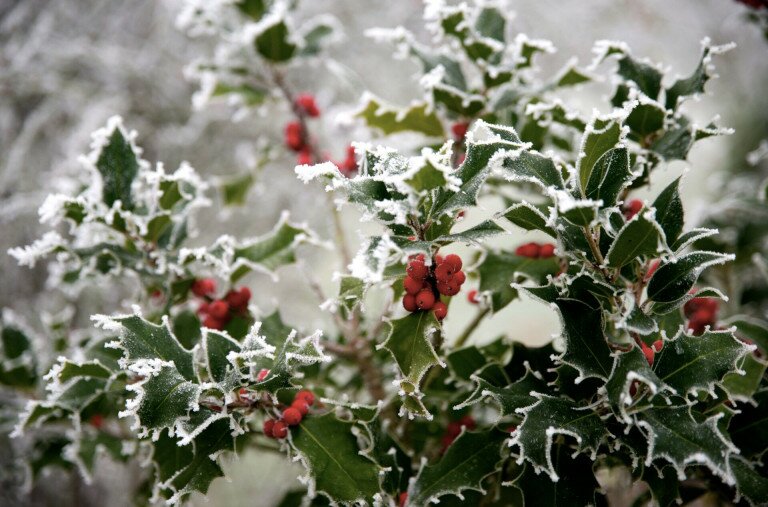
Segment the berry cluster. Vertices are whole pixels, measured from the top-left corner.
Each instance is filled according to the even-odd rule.
[[[424,255],[420,254],[411,258],[406,269],[407,275],[403,282],[405,293],[402,304],[405,309],[410,312],[432,310],[437,320],[443,320],[447,314],[447,305],[440,300],[440,295],[451,296],[457,295],[467,276],[462,270],[462,260],[458,255],[450,254],[444,258],[437,254],[431,266],[426,266]]]
[[[315,396],[311,391],[303,390],[297,393],[292,403],[288,408],[284,409],[279,420],[271,419],[265,420],[263,424],[263,431],[266,436],[277,439],[282,439],[286,437],[288,433],[288,427],[298,425],[304,417],[309,411],[309,407],[313,405],[315,401]]]
[[[250,289],[244,286],[236,290],[230,290],[222,299],[214,299],[213,296],[216,290],[216,285],[214,280],[210,278],[196,280],[192,285],[191,289],[194,295],[203,299],[198,309],[198,313],[203,319],[203,325],[208,328],[218,330],[224,329],[233,316],[246,314],[251,295]]]
[[[442,448],[441,453],[445,452],[460,434],[463,428],[470,430],[474,430],[476,427],[476,422],[470,415],[465,415],[457,421],[451,421],[448,425],[445,433],[442,438]]]
[[[535,259],[546,259],[554,256],[555,245],[550,243],[542,244],[534,242],[531,242],[518,246],[515,251],[516,255],[523,257]]]
[[[696,297],[687,302],[683,308],[684,316],[689,319],[687,328],[695,335],[701,335],[705,331],[707,326],[714,327],[717,321],[717,313],[719,309],[719,303],[717,299],[712,298]]]
[[[624,203],[622,207],[622,213],[627,221],[634,217],[638,213],[639,213],[643,206],[643,202],[638,199],[634,199]]]

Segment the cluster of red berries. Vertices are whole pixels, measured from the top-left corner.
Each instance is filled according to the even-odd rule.
[[[246,314],[251,295],[250,289],[244,286],[236,290],[230,290],[222,299],[214,299],[213,296],[216,290],[216,284],[214,280],[210,278],[195,280],[191,288],[192,292],[198,297],[204,299],[198,309],[198,313],[203,319],[203,325],[208,328],[218,330],[224,329],[233,316]]]
[[[516,255],[523,257],[535,259],[546,259],[554,256],[555,245],[550,243],[542,244],[534,242],[531,242],[518,246],[515,251]]]
[[[639,213],[643,206],[643,202],[638,199],[634,199],[624,203],[622,207],[622,213],[627,221],[634,217],[638,213]]]
[[[470,415],[465,415],[457,421],[451,421],[448,425],[444,434],[441,439],[442,445],[441,453],[445,452],[460,434],[463,428],[470,430],[474,430],[476,427],[476,422]]]
[[[683,308],[684,315],[688,320],[687,328],[695,335],[701,335],[705,331],[707,326],[714,327],[717,321],[717,313],[719,309],[719,301],[713,298],[695,297],[687,302]]]
[[[271,419],[265,420],[263,424],[263,431],[266,436],[277,439],[282,439],[286,437],[288,433],[288,427],[298,425],[304,417],[309,411],[309,407],[313,405],[315,401],[315,396],[311,391],[303,390],[297,393],[292,403],[288,408],[284,409],[279,420]]]
[[[437,320],[443,320],[447,314],[447,305],[440,300],[440,295],[451,296],[457,295],[467,276],[461,269],[463,264],[461,259],[458,255],[450,254],[444,258],[437,254],[431,266],[426,266],[424,255],[420,254],[411,258],[406,269],[407,275],[403,282],[405,293],[402,304],[405,309],[410,312],[432,310]]]

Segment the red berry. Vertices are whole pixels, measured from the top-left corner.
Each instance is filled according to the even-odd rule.
[[[446,431],[446,435],[451,437],[453,439],[457,437],[461,432],[462,426],[459,421],[451,421],[447,426]]]
[[[408,492],[401,492],[399,496],[399,503],[398,507],[405,507],[407,503],[408,496]]]
[[[435,297],[432,291],[428,289],[424,289],[419,292],[415,297],[416,306],[422,310],[430,310],[433,306],[435,302]]]
[[[256,378],[257,382],[261,382],[262,381],[269,375],[270,371],[269,369],[261,369],[258,373]]]
[[[203,301],[199,306],[197,311],[198,315],[203,315],[208,313],[209,311],[209,303],[205,301]]]
[[[461,258],[455,254],[449,254],[444,258],[444,263],[449,264],[453,267],[454,272],[457,272],[461,270],[463,265]]]
[[[429,275],[429,269],[424,263],[423,261],[418,258],[410,261],[406,269],[407,275],[415,280],[423,280]]]
[[[664,345],[663,340],[659,339],[660,340],[656,340],[652,345],[653,350],[657,353],[661,351]]]
[[[539,257],[544,259],[554,257],[555,244],[548,243],[540,246],[539,251]]]
[[[308,405],[312,406],[315,401],[315,394],[308,390],[301,390],[295,396],[294,400],[300,399],[305,401]]]
[[[244,387],[242,388],[240,388],[238,392],[238,395],[242,397],[243,396],[247,396],[248,394],[248,390]]]
[[[432,308],[432,310],[436,318],[441,321],[446,317],[448,309],[446,305],[442,301],[437,301]]]
[[[228,315],[229,311],[229,305],[226,301],[222,300],[216,300],[210,304],[209,309],[209,314],[213,317],[220,320],[226,319]]]
[[[212,329],[217,330],[223,330],[226,324],[225,320],[218,319],[211,315],[207,315],[203,322],[203,326]]]
[[[225,300],[234,311],[239,312],[244,312],[247,308],[248,303],[251,297],[251,291],[246,287],[242,287],[236,291],[231,291],[225,296]]]
[[[417,310],[417,306],[415,296],[410,294],[405,294],[402,303],[405,310],[409,312],[413,312]]]
[[[216,284],[214,279],[211,278],[197,279],[192,285],[191,289],[193,293],[197,296],[202,298],[211,294],[215,292],[216,288]]]
[[[313,117],[317,117],[321,114],[316,104],[315,99],[313,95],[304,93],[297,96],[295,100],[296,104],[307,116]]]
[[[96,413],[89,418],[89,424],[95,428],[99,429],[103,426],[104,418],[102,414]]]
[[[643,202],[637,199],[633,199],[625,203],[623,207],[622,212],[627,220],[629,220],[633,217],[640,212],[643,206]]]
[[[453,275],[451,283],[455,283],[460,286],[465,282],[466,278],[466,274],[462,271],[458,271]]]
[[[403,281],[403,285],[406,293],[412,295],[416,295],[423,287],[425,283],[421,280],[416,280],[407,275]]]
[[[296,399],[292,402],[291,407],[299,411],[303,418],[309,411],[309,407],[305,400],[301,399]]]
[[[653,349],[649,347],[643,342],[641,343],[641,347],[643,354],[644,354],[646,359],[650,366],[653,366],[655,355],[655,353]]]
[[[469,122],[458,122],[451,125],[451,130],[456,140],[459,141],[463,140],[465,138],[467,131],[469,127]]]
[[[304,142],[303,129],[301,123],[297,122],[289,122],[286,126],[284,135],[286,144],[292,151],[300,151],[304,146]]]
[[[456,280],[452,280],[448,282],[437,282],[436,286],[439,293],[446,296],[453,296],[459,293],[460,289],[460,285],[454,282]]]
[[[443,256],[439,255],[435,255],[433,260],[435,266],[439,266],[439,265],[443,264],[444,260]]]
[[[478,297],[478,291],[475,289],[473,289],[469,291],[467,295],[467,299],[470,303],[475,304],[479,304],[480,301]]]
[[[438,282],[448,282],[456,271],[452,265],[444,261],[435,268],[435,277]]]
[[[275,427],[276,421],[272,419],[268,419],[263,422],[263,431],[264,435],[271,437],[273,437],[274,425]]]
[[[651,279],[653,275],[658,268],[660,264],[660,260],[656,258],[651,264],[649,268],[644,277],[646,281]]]
[[[297,165],[312,165],[313,159],[311,151],[305,147],[298,152],[296,161]]]
[[[299,424],[302,420],[302,416],[301,412],[297,409],[293,407],[289,407],[283,411],[282,417],[286,424],[290,426],[295,426]]]
[[[456,216],[456,221],[465,219],[466,211],[462,210],[458,212]]]
[[[537,243],[531,242],[520,246],[515,250],[515,254],[522,257],[533,258],[539,258],[540,247]]]
[[[288,428],[286,424],[282,421],[275,421],[272,430],[272,436],[277,439],[282,439],[286,437],[288,433]]]

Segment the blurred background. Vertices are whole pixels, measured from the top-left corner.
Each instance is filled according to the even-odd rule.
[[[185,79],[184,67],[194,59],[211,53],[215,40],[189,37],[176,28],[175,20],[183,5],[181,0],[133,0],[129,3],[104,0],[0,0],[0,252],[33,242],[45,229],[38,224],[37,208],[49,192],[70,192],[81,168],[76,158],[89,150],[90,133],[116,113],[123,117],[127,126],[138,131],[144,159],[175,169],[184,159],[205,176],[223,178],[255,169],[258,143],[282,144],[282,122],[274,118],[288,113],[279,109],[232,118],[232,107],[213,103],[198,111],[192,107],[196,86]],[[699,125],[720,114],[720,124],[736,129],[733,136],[717,137],[697,144],[686,163],[672,163],[653,181],[650,196],[684,171],[682,190],[689,224],[694,224],[721,194],[731,172],[767,133],[768,46],[759,26],[746,21],[746,8],[733,0],[591,0],[510,0],[507,5],[517,13],[512,30],[552,41],[559,52],[541,59],[544,76],[560,67],[573,55],[583,64],[591,62],[593,42],[600,39],[625,40],[638,57],[647,57],[685,76],[698,64],[701,39],[709,36],[716,45],[733,41],[738,48],[715,60],[720,77],[708,84],[709,95],[686,106]],[[334,59],[289,75],[293,88],[315,92],[327,120],[321,133],[339,159],[350,140],[367,140],[365,131],[346,120],[366,89],[394,104],[405,104],[421,96],[414,62],[392,59],[392,48],[364,37],[366,28],[403,26],[426,41],[420,0],[329,0],[303,3],[307,13],[328,13],[340,19],[346,39],[330,51]],[[294,161],[286,155],[262,167],[243,207],[223,209],[219,204],[199,218],[198,244],[207,244],[224,232],[243,238],[269,231],[284,209],[289,209],[294,220],[308,222],[324,239],[333,236],[330,215],[317,210],[327,205],[320,187],[303,185],[293,176]],[[213,483],[208,502],[212,505],[274,505],[286,490],[298,487],[299,468],[278,457],[246,454],[229,464],[230,479]],[[267,313],[288,297],[294,304],[281,307],[286,322],[304,329],[330,328],[330,321],[306,287],[302,267],[282,268],[279,283],[257,275],[249,280],[256,305]],[[45,312],[60,312],[65,300],[46,284],[47,267],[19,268],[11,257],[0,256],[0,307],[8,308],[35,324]],[[516,301],[481,327],[479,340],[501,335],[532,344],[547,342],[559,328],[555,314],[532,301]],[[125,486],[136,476],[106,461],[94,484],[79,493],[98,505],[130,505]],[[131,288],[116,288],[108,293],[83,292],[80,326],[87,327],[90,311],[116,312],[123,310]],[[303,262],[329,294],[333,292],[332,273],[339,269],[337,251],[306,249]],[[611,85],[605,83],[576,94],[577,105],[587,112],[606,101]],[[462,328],[471,308],[461,297],[447,322],[449,339]],[[361,225],[354,209],[342,210],[348,239],[357,244]],[[0,477],[0,504],[10,497],[8,491],[24,486],[14,477]],[[481,209],[467,216],[469,226],[498,208],[498,202],[481,202]],[[498,245],[543,239],[522,234],[504,238]],[[403,148],[414,147],[413,139],[397,137],[385,142]],[[28,505],[44,505],[44,492],[32,493]],[[68,482],[69,477],[51,477],[47,490]],[[62,497],[60,505],[73,504]],[[201,496],[194,503],[207,504]]]

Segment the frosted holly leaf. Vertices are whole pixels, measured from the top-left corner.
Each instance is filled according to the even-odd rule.
[[[407,131],[418,132],[431,137],[443,137],[445,133],[442,124],[434,111],[425,103],[414,103],[407,107],[399,109],[386,105],[379,98],[367,93],[362,98],[363,107],[355,114],[363,119],[369,127],[378,129],[386,135]]]
[[[678,394],[673,388],[663,382],[650,367],[639,347],[633,347],[629,351],[617,354],[614,358],[613,367],[608,380],[601,390],[605,392],[616,414],[627,423],[631,423],[631,417],[625,409],[635,401],[630,393],[634,383],[639,395],[642,385],[646,388],[649,394],[647,398],[651,399],[658,394],[668,393]]]
[[[558,357],[559,361],[575,368],[579,371],[579,379],[594,377],[605,381],[609,379],[613,364],[603,327],[603,316],[601,310],[592,308],[580,300],[560,298],[554,302],[560,313],[565,351]]]
[[[102,198],[105,204],[110,207],[117,201],[121,202],[123,209],[129,210],[133,209],[132,185],[139,170],[139,156],[140,152],[132,143],[134,135],[126,134],[119,119],[112,118],[104,133],[108,136],[105,144],[101,144],[97,157],[95,152],[90,158],[95,158],[95,166],[102,177]]]
[[[451,85],[446,80],[446,70],[442,67],[438,66],[433,69],[422,77],[420,83],[422,87],[429,95],[435,106],[440,105],[452,113],[466,117],[475,117],[486,107],[486,98],[482,95],[462,90]]]
[[[758,506],[762,504],[768,496],[768,478],[756,470],[758,463],[751,463],[747,460],[739,456],[732,456],[730,462],[731,467],[737,486],[739,495],[747,498],[751,505]]]
[[[102,455],[107,455],[113,460],[119,462],[126,462],[130,456],[123,454],[123,440],[120,438],[102,431],[97,432],[81,432],[69,445],[64,448],[63,457],[76,465],[82,476],[86,484],[91,484],[93,479],[93,473],[97,463],[97,459]]]
[[[589,175],[584,191],[585,198],[602,202],[602,207],[609,207],[615,205],[618,197],[623,189],[631,182],[634,176],[631,169],[629,153],[626,147],[609,149],[598,159]]]
[[[307,471],[310,493],[319,493],[342,505],[350,505],[364,503],[372,503],[374,497],[380,490],[380,481],[384,471],[360,446],[353,430],[359,427],[354,423],[340,420],[330,412],[322,415],[314,415],[304,418],[299,425],[290,430],[290,443],[297,453],[299,459]]]
[[[552,464],[558,476],[558,481],[553,481],[548,474],[536,473],[535,467],[528,463],[524,464],[523,472],[509,484],[519,489],[526,505],[531,505],[551,507],[567,507],[579,505],[595,505],[599,503],[595,501],[596,492],[600,487],[592,470],[594,464],[590,458],[583,454],[574,454],[569,446],[562,444],[554,446],[552,453]]]
[[[37,380],[36,363],[37,363],[32,346],[32,341],[25,331],[11,321],[4,314],[1,323],[2,327],[0,334],[0,384],[11,386],[33,386]]]
[[[53,389],[59,388],[64,384],[76,378],[89,378],[110,379],[115,373],[102,364],[97,360],[78,362],[70,360],[62,356],[58,358],[57,362],[44,378],[48,380]]]
[[[662,350],[656,354],[653,370],[660,379],[674,388],[682,396],[696,396],[699,391],[714,392],[716,385],[722,385],[723,378],[729,373],[744,373],[739,367],[743,358],[756,348],[740,341],[733,335],[733,330],[713,331],[709,330],[698,336],[694,336],[681,333],[671,340],[665,341]]]
[[[532,406],[516,410],[523,415],[523,421],[512,435],[510,446],[519,448],[518,464],[528,460],[537,472],[543,471],[547,473],[552,481],[559,481],[559,476],[552,460],[552,455],[555,435],[562,435],[572,437],[576,440],[576,447],[581,454],[590,451],[594,457],[599,446],[610,434],[600,416],[590,408],[580,406],[575,402],[565,398],[548,396],[540,393],[532,394],[537,400]]]
[[[529,145],[523,145],[516,151],[501,151],[493,158],[489,164],[493,164],[493,171],[500,176],[508,181],[516,183],[530,183],[540,186],[543,190],[556,189],[564,189],[565,185],[560,168],[552,158],[529,149]]]
[[[752,353],[743,357],[736,371],[726,374],[723,380],[722,385],[728,394],[730,399],[742,402],[754,402],[754,395],[757,391],[764,376],[768,365],[765,361],[759,359]]]
[[[586,127],[582,139],[576,169],[578,176],[579,188],[585,192],[593,172],[601,158],[612,149],[622,147],[626,133],[622,126],[622,122],[626,116],[627,112],[619,109],[617,112],[603,116],[595,114],[590,122]]]
[[[732,43],[719,46],[712,46],[709,39],[705,38],[702,42],[702,55],[699,63],[693,73],[687,77],[676,80],[674,84],[666,89],[665,96],[666,96],[665,103],[667,109],[676,110],[684,99],[704,93],[705,84],[714,76],[714,67],[711,62],[712,56],[722,54],[734,48],[735,44]]]
[[[662,263],[656,271],[648,284],[647,293],[649,299],[655,303],[672,303],[685,297],[693,287],[702,271],[709,266],[721,264],[734,259],[733,255],[724,254],[716,252],[694,251]]]
[[[554,85],[557,87],[564,87],[577,86],[593,80],[594,78],[587,69],[578,67],[576,58],[572,58],[558,73],[554,80]]]
[[[303,44],[299,51],[298,56],[307,57],[320,55],[326,48],[339,40],[340,24],[338,20],[328,15],[320,15],[312,18],[302,25],[299,30],[299,34],[303,40]]]
[[[550,101],[542,102],[532,101],[526,105],[525,111],[525,115],[533,119],[539,127],[549,128],[554,124],[561,125],[583,132],[587,124],[580,116],[577,111],[569,109],[558,99],[554,99]],[[519,99],[515,98],[515,102]]]
[[[455,411],[485,400],[493,402],[499,408],[499,418],[517,415],[517,409],[528,407],[538,401],[532,393],[549,393],[551,389],[539,374],[533,372],[530,368],[526,367],[526,373],[522,378],[508,385],[498,385],[476,375],[472,375],[471,379],[475,382],[475,388],[469,397],[454,407]]]
[[[636,260],[640,257],[654,257],[658,255],[660,243],[665,243],[664,231],[656,220],[653,211],[641,210],[622,227],[613,241],[606,255],[606,262],[609,267],[619,268]]]
[[[768,353],[768,323],[760,319],[746,315],[734,315],[723,322],[724,325],[735,326],[737,330],[737,336],[745,338],[752,341],[759,349],[764,354]]]
[[[667,243],[672,244],[677,241],[681,234],[684,223],[684,212],[678,188],[680,179],[678,178],[668,185],[657,197],[653,203],[653,207],[655,210],[655,220],[662,228]]]
[[[692,416],[690,406],[677,404],[669,405],[664,404],[652,407],[634,415],[635,423],[645,435],[648,440],[648,449],[645,461],[646,466],[666,462],[674,466],[680,480],[685,477],[685,467],[691,465],[701,465],[707,467],[727,484],[734,485],[734,479],[729,462],[731,456],[740,452],[718,426],[718,420],[725,414],[719,413],[706,419],[697,420]]]
[[[198,263],[215,269],[221,276],[229,278],[231,282],[235,282],[251,271],[266,273],[273,277],[277,276],[275,272],[279,267],[296,262],[296,251],[299,246],[305,244],[320,245],[320,239],[305,225],[290,222],[288,213],[284,213],[271,231],[261,236],[246,240],[239,241],[230,236],[222,236],[210,247],[180,249],[178,263],[183,266]]]
[[[408,505],[425,505],[438,502],[442,496],[453,495],[463,498],[462,492],[469,490],[484,492],[483,480],[498,470],[502,460],[502,446],[508,435],[495,429],[487,431],[473,432],[463,431],[450,446],[440,460],[430,466],[424,460],[417,476],[411,482],[408,489]]]
[[[511,206],[503,212],[499,214],[514,224],[526,230],[538,230],[544,232],[554,238],[558,237],[556,233],[549,224],[549,218],[544,212],[546,208],[535,206],[525,201],[515,204]]]
[[[453,232],[449,234],[440,236],[434,240],[434,243],[441,244],[449,244],[455,242],[460,242],[468,244],[479,244],[484,240],[490,237],[506,233],[506,230],[502,227],[494,220],[486,220],[474,226],[459,232]]]
[[[362,280],[353,276],[340,276],[339,294],[337,298],[338,303],[348,314],[361,305],[365,293],[366,285]]]
[[[469,8],[466,4],[455,6],[442,5],[439,9],[426,9],[425,18],[434,20],[435,26],[439,28],[443,36],[455,38],[460,44],[467,56],[472,60],[494,61],[498,58],[497,54],[504,50],[504,28],[505,20],[498,10],[487,7],[482,10]]]
[[[751,459],[758,459],[764,456],[766,448],[768,448],[768,427],[764,424],[768,417],[768,390],[762,388],[754,394],[754,404],[750,403],[739,405],[739,413],[735,414],[729,422],[728,431],[734,443],[740,450],[743,457]]]
[[[169,505],[179,505],[186,500],[191,493],[196,491],[205,494],[213,479],[225,476],[219,462],[221,454],[230,451],[235,451],[237,446],[228,422],[224,420],[218,420],[211,424],[192,440],[191,445],[179,446],[175,439],[162,432],[156,440],[152,442],[153,451],[151,459],[155,469],[156,481],[154,488],[155,494],[165,499]]]
[[[632,56],[630,49],[625,43],[603,40],[596,43],[593,51],[596,55],[593,65],[597,65],[611,56],[618,56],[618,75],[626,82],[630,82],[651,99],[657,99],[660,93],[663,75],[659,65],[644,59],[638,59]]]
[[[287,4],[278,2],[273,5],[271,10],[267,15],[263,16],[253,28],[253,44],[260,55],[271,62],[278,63],[283,63],[291,59],[297,51],[294,35],[288,25],[288,19],[286,15]]]
[[[517,291],[511,284],[523,281],[530,281],[537,284],[544,283],[548,276],[557,274],[560,269],[558,260],[554,257],[546,259],[533,259],[506,252],[487,251],[478,268],[480,280],[479,289],[480,293],[489,295],[492,309],[495,313],[502,309],[518,296]]]
[[[351,421],[355,421],[366,424],[373,423],[380,413],[383,406],[383,400],[381,400],[375,405],[370,405],[347,401],[342,401],[325,398],[320,399],[324,405],[335,408],[337,417],[343,420]]]
[[[598,215],[598,211],[603,202],[586,199],[574,199],[569,191],[558,190],[552,193],[557,209],[558,215],[572,224],[581,227],[587,227],[592,225],[596,220]]]
[[[194,372],[192,352],[184,348],[172,332],[167,316],[164,317],[161,325],[154,324],[144,319],[141,315],[137,314],[111,317],[103,315],[96,315],[91,318],[97,326],[109,331],[115,331],[119,333],[118,339],[109,345],[121,349],[123,353],[123,364],[128,365],[144,360],[158,360],[171,363],[181,376],[187,381],[196,382],[197,378]]]
[[[623,315],[617,316],[616,325],[617,329],[626,329],[628,332],[635,333],[645,336],[659,331],[659,327],[658,323],[633,301],[629,301],[630,310]]]
[[[669,465],[658,467],[653,465],[643,467],[641,479],[647,483],[653,498],[660,506],[667,507],[672,505],[676,505],[680,502],[679,485],[677,474],[673,467]]]
[[[235,369],[232,364],[228,359],[229,353],[233,352],[237,353],[241,352],[241,347],[239,343],[224,332],[218,332],[204,327],[201,341],[205,364],[206,373],[213,382],[230,384],[227,380],[232,379]],[[227,385],[231,389],[235,385]]]
[[[631,133],[642,141],[648,136],[657,132],[663,129],[667,118],[668,112],[663,105],[641,93],[638,95],[629,90],[628,100],[638,100],[637,104],[633,107],[626,119],[625,124],[631,129]]]
[[[431,340],[434,333],[439,333],[440,329],[432,311],[420,311],[409,314],[405,317],[389,322],[390,330],[387,339],[377,347],[389,350],[395,360],[402,377],[401,386],[408,386],[406,392],[418,389],[422,378],[427,371],[434,366],[444,366],[444,364],[435,352]]]

